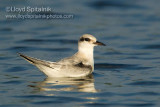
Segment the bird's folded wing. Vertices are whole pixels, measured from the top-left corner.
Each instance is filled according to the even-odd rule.
[[[77,70],[82,71],[86,70],[89,71],[87,70],[91,71],[92,70],[92,66],[90,65],[86,65],[82,62],[79,62],[79,60],[74,60],[70,58],[66,58],[65,60],[58,62],[52,62],[44,60],[42,60],[28,56],[24,55],[20,53],[18,53],[19,55],[30,63],[38,67],[43,66],[48,67],[52,69],[54,69],[58,71],[61,69],[70,70],[75,70],[73,71]]]

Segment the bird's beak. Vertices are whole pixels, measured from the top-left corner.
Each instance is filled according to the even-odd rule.
[[[106,46],[104,43],[97,41],[93,43],[96,45],[105,46]]]

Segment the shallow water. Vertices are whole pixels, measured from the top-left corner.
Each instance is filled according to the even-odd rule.
[[[38,3],[36,0],[28,1],[22,1],[16,0],[13,4],[10,0],[6,0],[0,3],[0,8],[3,9],[2,14],[0,17],[0,67],[0,107],[11,107],[56,106],[92,106],[131,107],[143,106],[146,107],[159,107],[160,105],[159,99],[160,99],[160,44],[160,13],[159,15],[160,5],[159,0],[136,0],[132,1],[122,0],[111,0],[75,1],[77,2],[71,0],[67,2],[65,0],[44,2],[41,0]],[[16,53],[21,52],[27,55],[46,60],[55,61],[65,57],[70,56],[77,51],[77,41],[82,34],[89,33],[94,35],[101,41],[108,45],[105,47],[95,47],[95,71],[90,77],[78,78],[46,78],[38,69],[19,57]],[[2,16],[6,14],[5,7],[10,5],[17,6],[42,6],[42,4],[45,6],[49,6],[53,8],[55,12],[60,13],[74,14],[74,19],[52,19],[48,20],[42,19],[37,20],[35,19],[30,20],[28,19],[24,20],[20,19],[7,20]]]

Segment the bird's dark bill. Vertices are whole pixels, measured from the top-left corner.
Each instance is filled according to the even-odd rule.
[[[104,46],[106,46],[104,43],[97,41],[93,44]]]

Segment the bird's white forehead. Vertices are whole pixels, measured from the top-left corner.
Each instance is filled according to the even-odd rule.
[[[82,38],[88,38],[94,41],[96,41],[96,39],[93,35],[87,34],[85,34],[80,37],[80,38],[84,37]]]

